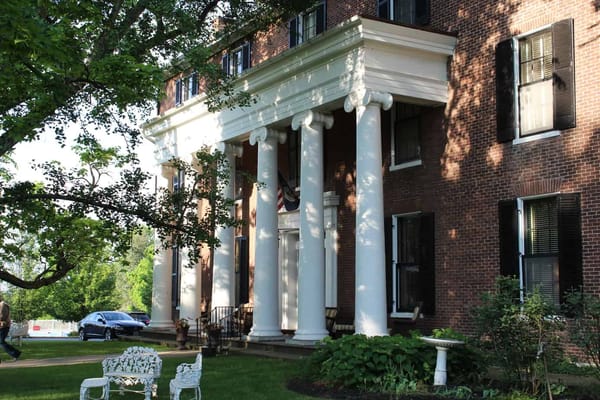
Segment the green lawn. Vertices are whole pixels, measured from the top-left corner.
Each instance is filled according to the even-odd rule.
[[[243,399],[248,400],[259,399],[264,400],[287,399],[294,400],[311,399],[312,397],[303,396],[285,389],[285,382],[299,369],[299,363],[294,361],[255,357],[241,354],[207,358],[203,359],[203,375],[201,380],[202,398],[207,399],[232,400]],[[0,370],[0,400],[64,400],[79,399],[79,386],[82,380],[89,377],[98,377],[103,374],[100,362],[52,367],[18,368],[18,361],[13,368],[4,368]],[[58,357],[82,354],[111,354],[121,352],[124,348],[138,344],[130,342],[74,342],[26,342],[23,347],[23,359]],[[163,357],[163,365],[161,377],[158,383],[158,399],[169,399],[169,380],[174,377],[177,365],[182,362],[194,362],[194,356],[185,357]],[[127,400],[132,399],[143,399],[142,394],[128,394],[121,396],[116,393],[111,393],[111,399]]]

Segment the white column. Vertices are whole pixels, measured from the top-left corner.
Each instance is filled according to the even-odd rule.
[[[164,249],[157,235],[155,235],[155,247],[161,250],[154,256],[153,273],[152,306],[150,328],[170,328],[174,326],[171,311],[171,294],[172,290],[171,283],[172,282],[171,275],[172,271],[171,266],[171,254],[170,250]],[[169,189],[169,180],[174,174],[173,168],[166,166],[161,166],[161,172],[157,176],[157,190]]]
[[[357,122],[356,131],[356,229],[355,238],[356,242],[355,313],[355,333],[371,336],[383,336],[387,333],[385,253],[384,219],[383,208],[383,190],[381,144],[381,124],[380,109],[390,109],[394,101],[389,93],[376,92],[368,90],[361,96],[355,93],[347,97],[344,108],[347,113],[355,109]]]
[[[318,341],[328,335],[325,323],[325,263],[324,232],[323,181],[324,177],[323,166],[323,128],[329,129],[333,124],[333,116],[321,114],[309,110],[295,116],[292,122],[292,129],[296,130],[301,128],[301,159],[300,234],[298,282],[298,328],[295,333],[294,341],[306,341],[313,342]]]
[[[252,131],[250,137],[250,145],[258,145],[257,179],[258,183],[256,213],[256,240],[254,278],[254,301],[253,324],[247,340],[257,341],[278,339],[282,337],[278,314],[279,307],[278,298],[278,241],[277,208],[277,187],[278,183],[277,170],[277,149],[278,143],[284,143],[286,138],[285,133],[263,127]]]
[[[235,239],[235,231],[233,227],[226,227],[218,226],[215,230],[215,236],[220,240],[220,246],[214,250],[213,267],[213,278],[211,302],[212,307],[220,307],[235,306],[235,259],[234,255]],[[241,157],[242,153],[242,146],[221,142],[217,145],[217,149],[225,154],[227,159],[230,175],[229,182],[223,186],[221,195],[226,198],[233,199],[235,186],[235,157]],[[229,210],[230,217],[233,217],[234,210],[233,207]]]

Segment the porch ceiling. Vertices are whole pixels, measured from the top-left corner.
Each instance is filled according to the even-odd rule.
[[[214,114],[208,113],[200,95],[148,123],[144,128],[148,137],[167,147],[174,141],[181,142],[184,137],[190,138],[192,143],[205,142],[212,143],[223,140],[239,141],[244,139],[251,130],[264,126],[287,126],[292,116],[307,109],[328,110],[339,108],[349,93],[368,89],[392,93],[395,98],[413,102],[435,104],[445,103],[448,97],[447,60],[453,53],[457,38],[451,35],[436,33],[361,17],[353,18],[301,45],[285,52],[251,69],[240,77],[239,87],[256,95],[257,103],[250,107],[227,110]]]

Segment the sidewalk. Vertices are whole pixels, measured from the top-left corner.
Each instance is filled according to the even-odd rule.
[[[112,356],[117,356],[120,354],[108,354],[104,355],[92,355],[86,356],[64,357],[43,359],[39,359],[27,360],[29,359],[18,360],[14,362],[3,359],[0,365],[0,369],[9,368],[17,368],[40,367],[64,365],[70,365],[99,362],[100,363],[104,358]],[[197,354],[196,350],[172,350],[159,352],[160,357],[175,357],[188,356],[193,357]]]

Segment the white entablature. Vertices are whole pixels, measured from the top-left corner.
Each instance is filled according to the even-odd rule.
[[[161,162],[173,155],[185,156],[191,147],[223,141],[239,141],[245,139],[250,131],[260,127],[289,125],[292,116],[305,110],[329,110],[342,107],[347,94],[368,89],[389,92],[396,98],[424,104],[444,104],[448,99],[447,58],[453,54],[456,41],[454,36],[432,32],[360,17],[353,18],[301,45],[259,64],[240,76],[239,87],[253,94],[258,102],[252,106],[213,113],[208,112],[201,95],[191,99],[181,106],[170,110],[145,125],[146,136],[157,143],[157,161]]]

